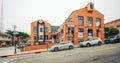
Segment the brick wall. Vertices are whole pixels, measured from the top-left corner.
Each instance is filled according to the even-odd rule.
[[[42,49],[46,49],[47,47],[46,45],[40,45],[38,46],[29,46],[25,47],[25,51],[36,50]],[[56,45],[54,44],[48,44],[48,49],[49,48],[52,46]]]

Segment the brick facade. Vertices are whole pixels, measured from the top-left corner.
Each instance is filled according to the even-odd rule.
[[[59,40],[62,41],[67,41],[72,40],[74,44],[80,44],[78,43],[82,40],[87,40],[89,38],[88,35],[88,33],[89,35],[88,30],[92,30],[92,36],[93,38],[98,37],[102,39],[103,42],[104,40],[104,15],[99,12],[95,9],[91,10],[88,9],[88,6],[92,4],[95,5],[92,3],[90,3],[84,8],[73,11],[70,15],[64,22],[60,27],[58,30]],[[82,16],[83,18],[83,25],[78,25],[79,22],[78,21],[79,18],[77,17]],[[88,17],[91,17],[92,19],[92,26],[88,26]],[[100,20],[100,25],[98,26],[96,26],[96,19],[99,18]],[[70,37],[69,27],[73,28],[73,30],[71,31],[72,33]],[[83,33],[81,32],[82,33],[78,33],[79,29],[83,29]]]
[[[40,37],[37,37],[37,23],[39,20],[36,21],[32,22],[31,25],[31,38],[32,42],[38,42],[37,41],[37,39],[41,37],[38,35]],[[50,31],[51,29],[51,24],[47,23],[49,22],[44,21],[45,27],[46,28],[49,30],[46,32],[45,31],[45,36],[46,36],[48,37],[44,39],[48,39],[44,41],[46,42],[50,42],[52,40],[50,39],[51,35]],[[36,30],[35,28],[36,26]],[[40,30],[39,31],[40,33]],[[34,44],[35,44],[36,43],[34,43]]]
[[[120,31],[120,19],[116,19],[118,20],[114,20],[105,24],[105,27],[111,27],[116,28]],[[120,34],[120,32],[118,33]]]
[[[35,42],[49,42],[52,43],[53,41],[52,41],[52,38],[54,38],[54,40],[57,39],[56,32],[59,26],[51,26],[51,24],[46,21],[43,20],[38,20],[31,23],[31,40],[33,44],[35,44]],[[44,24],[40,24],[40,23],[37,25],[37,24],[39,21],[43,21],[44,22]],[[39,40],[42,39],[42,40]],[[41,41],[44,40],[44,41]],[[41,37],[41,36],[43,36]],[[41,29],[42,29],[42,30]],[[42,31],[42,32],[41,31]]]
[[[76,10],[71,13],[70,15],[63,23],[56,31],[55,33],[54,31],[56,38],[60,41],[72,41],[75,45],[80,44],[78,43],[82,41],[80,40],[87,40],[89,38],[94,38],[98,37],[102,39],[103,42],[104,40],[104,15],[100,13],[100,12],[95,9],[94,10],[94,5],[91,1],[88,5],[81,9]],[[31,37],[34,42],[34,36],[36,33],[34,31],[34,27],[37,25],[36,22],[37,21],[31,23]],[[49,24],[45,21],[45,27],[49,27],[47,28],[51,29],[51,25]],[[49,35],[49,39],[53,40],[52,39],[51,37],[50,39],[50,36],[52,33],[50,30],[51,33],[44,33]]]

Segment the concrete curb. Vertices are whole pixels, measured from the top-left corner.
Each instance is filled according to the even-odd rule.
[[[46,50],[42,51],[32,52],[28,52],[16,54],[12,54],[0,56],[0,58],[3,58],[13,56],[20,56],[28,54],[37,54],[38,53],[49,52]]]

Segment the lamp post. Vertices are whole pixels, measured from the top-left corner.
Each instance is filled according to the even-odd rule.
[[[14,47],[15,45],[14,54],[18,53],[17,52],[16,43],[17,37],[15,36],[19,33],[14,29],[16,29],[16,25],[13,26],[14,30],[13,34],[14,40]]]

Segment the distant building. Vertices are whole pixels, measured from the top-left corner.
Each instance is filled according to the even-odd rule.
[[[57,33],[56,32],[59,27],[60,26],[51,26],[51,24],[43,20],[38,20],[31,23],[31,36],[32,42],[52,42],[52,36],[55,40],[57,36],[56,35]]]
[[[120,19],[116,19],[118,20],[114,20],[105,24],[105,27],[109,27],[116,28],[119,30],[119,35],[120,33]]]
[[[8,45],[12,44],[12,40],[11,36],[5,33],[0,32],[0,47],[5,46],[10,46]]]

